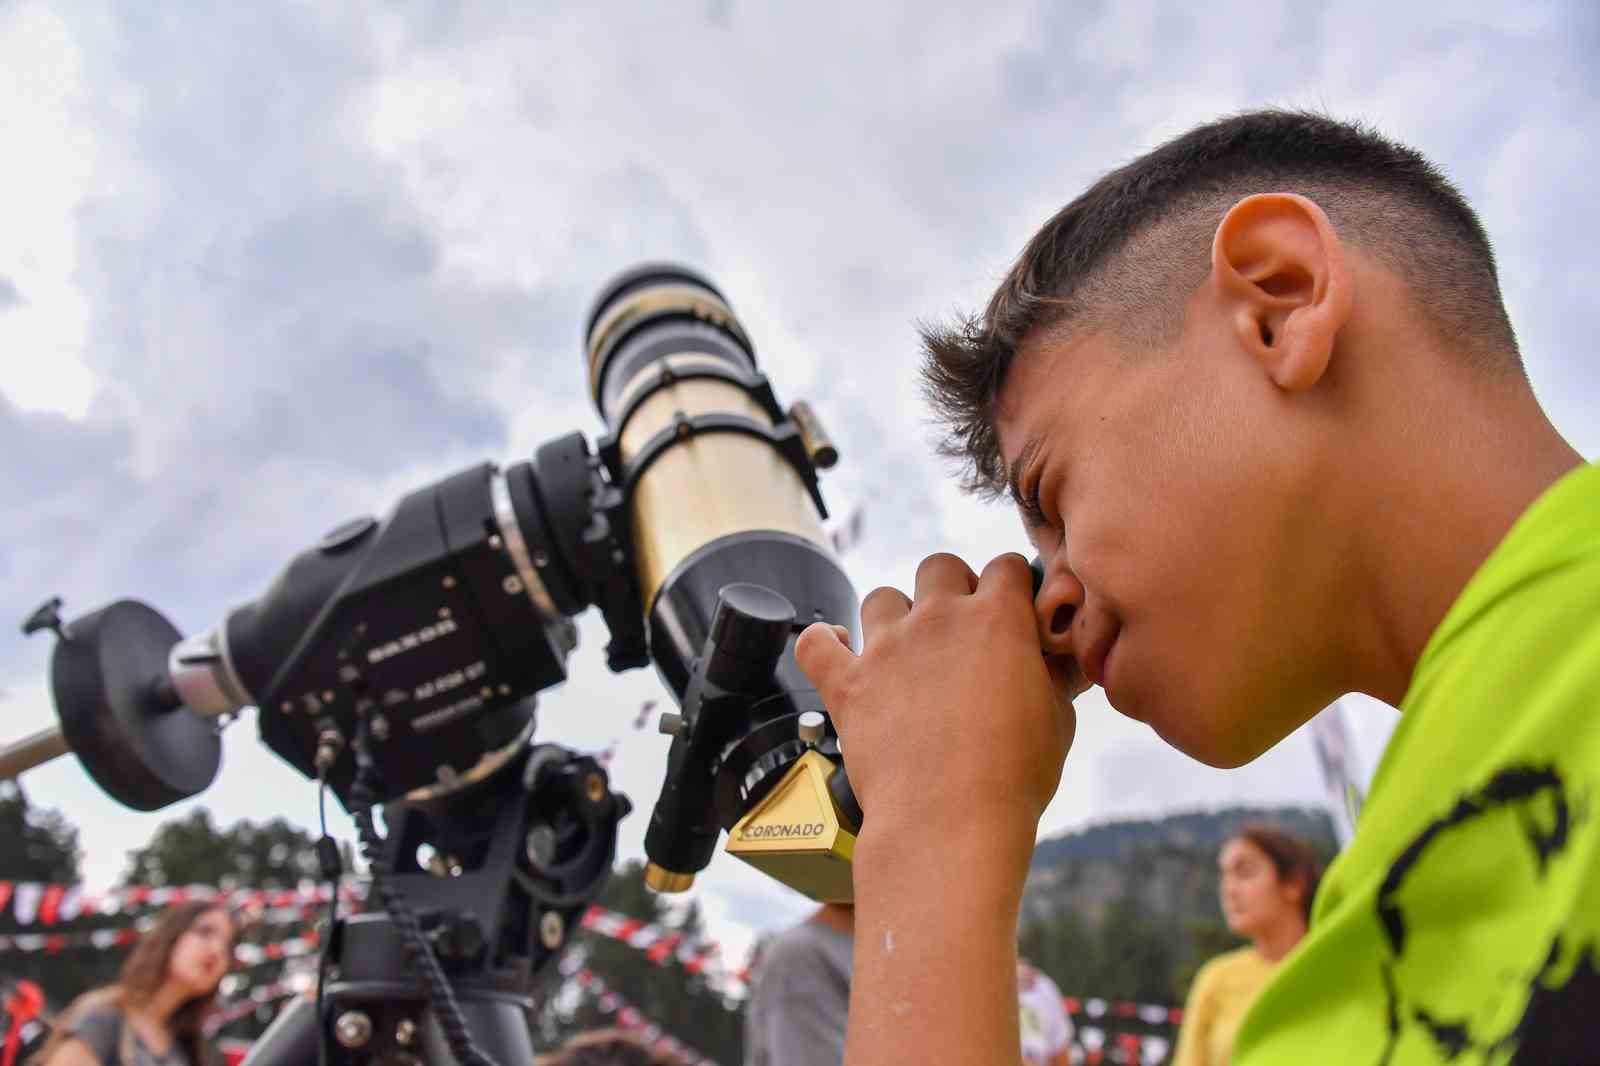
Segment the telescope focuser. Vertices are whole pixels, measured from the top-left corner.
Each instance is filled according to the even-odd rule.
[[[663,892],[688,889],[695,875],[711,861],[721,830],[714,803],[715,765],[724,748],[747,727],[749,708],[773,692],[774,672],[794,624],[794,608],[782,595],[752,583],[731,583],[720,591],[711,629],[700,656],[694,660],[689,684],[681,705],[681,717],[669,754],[667,772],[646,837],[647,883]]]
[[[839,749],[813,693],[791,693],[779,685],[776,668],[798,631],[793,606],[779,593],[751,582],[724,586],[703,652],[695,660],[669,756],[668,772],[646,837],[647,883],[661,892],[684,891],[710,860],[722,828],[729,831],[728,851],[803,893],[825,902],[852,899],[850,863],[862,815],[837,758]],[[796,694],[808,709],[796,706]]]

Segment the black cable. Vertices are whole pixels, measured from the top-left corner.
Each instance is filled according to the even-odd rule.
[[[319,773],[318,807],[321,836],[318,842],[319,861],[330,886],[330,900],[327,933],[319,954],[316,997],[319,1066],[327,1066],[325,986],[330,953],[335,942],[338,917],[339,873],[337,848],[327,831],[326,807],[327,782],[325,773]],[[334,860],[333,865],[328,862],[330,851]]]
[[[402,945],[408,960],[421,979],[424,993],[437,1017],[451,1052],[462,1066],[498,1066],[495,1062],[475,1045],[451,985],[428,942],[417,917],[403,897],[386,880],[392,870],[382,852],[383,839],[376,831],[372,811],[376,798],[371,786],[375,771],[367,746],[365,717],[360,722],[355,748],[357,770],[351,790],[354,817],[363,853],[370,865],[373,887],[391,920],[402,935]]]

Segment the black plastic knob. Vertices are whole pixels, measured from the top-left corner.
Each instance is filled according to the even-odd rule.
[[[740,690],[754,687],[772,674],[793,630],[796,610],[786,597],[762,585],[750,583],[730,583],[719,590],[718,605],[712,620],[709,644],[714,651],[706,675],[723,687]]]
[[[785,596],[762,585],[751,583],[731,583],[719,590],[719,602],[712,622],[710,639],[722,653],[753,661],[775,659],[783,650],[795,622],[795,608]]]

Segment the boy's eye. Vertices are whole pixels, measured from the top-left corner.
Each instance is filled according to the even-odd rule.
[[[1040,483],[1036,480],[1025,490],[1022,501],[1024,516],[1029,523],[1036,527],[1042,527],[1048,524],[1042,509],[1039,492]]]

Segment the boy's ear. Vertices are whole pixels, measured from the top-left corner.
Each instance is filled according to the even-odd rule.
[[[1350,316],[1354,293],[1341,241],[1322,208],[1305,197],[1287,192],[1250,195],[1233,206],[1218,226],[1212,248],[1212,271],[1236,340],[1278,387],[1286,391],[1304,391],[1319,382],[1329,366],[1338,333]]]

